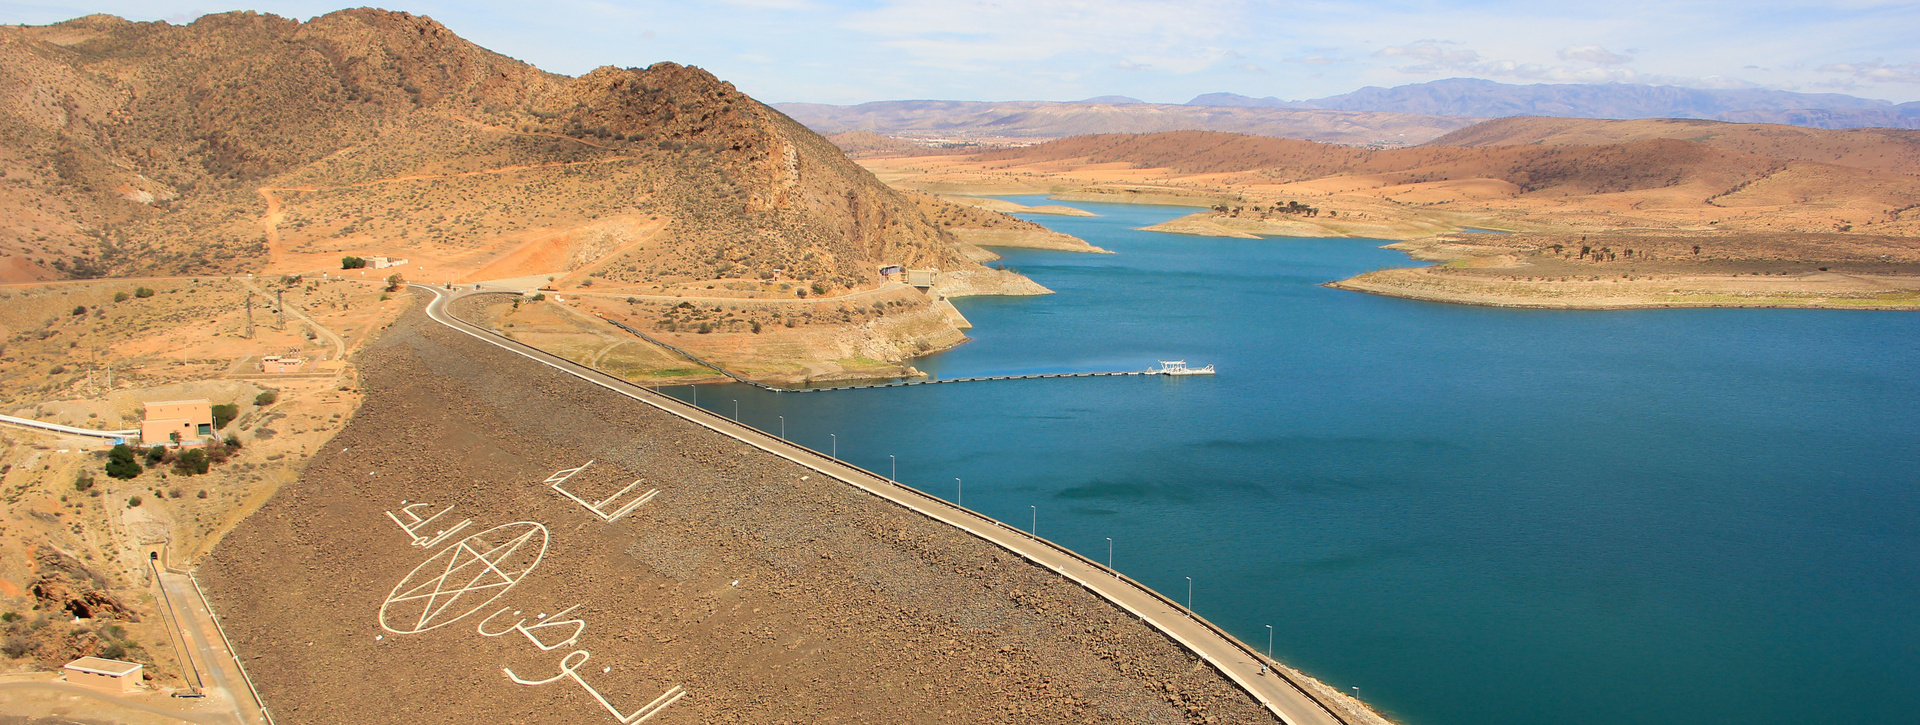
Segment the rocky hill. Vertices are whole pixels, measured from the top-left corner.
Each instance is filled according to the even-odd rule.
[[[1436,139],[1427,146],[1597,145],[1655,139],[1680,139],[1720,149],[1777,158],[1920,175],[1920,130],[1875,128],[1830,130],[1772,124],[1740,123],[1687,119],[1606,120],[1535,117],[1518,117],[1490,120]]]
[[[347,254],[413,258],[411,271],[434,279],[586,272],[605,285],[771,278],[846,287],[871,283],[881,262],[957,269],[968,264],[942,229],[815,134],[697,68],[664,63],[645,69],[602,68],[577,79],[555,75],[475,46],[425,16],[357,8],[302,22],[251,12],[207,16],[185,26],[92,16],[50,26],[0,28],[0,207],[10,212],[0,227],[0,281],[115,275],[298,271],[325,267]]]
[[[1812,132],[1798,142],[1767,144],[1762,130],[1723,135],[1719,141],[1648,134],[1619,136],[1605,143],[1430,145],[1417,148],[1374,150],[1296,140],[1198,132],[1086,136],[981,154],[983,162],[1020,162],[1079,160],[1089,164],[1122,163],[1189,174],[1261,171],[1271,181],[1295,182],[1332,177],[1368,177],[1383,185],[1414,185],[1492,179],[1508,184],[1505,196],[1566,196],[1686,188],[1694,194],[1693,203],[1702,204],[1736,194],[1764,180],[1778,183],[1794,177],[1797,188],[1824,199],[1871,198],[1890,209],[1902,207],[1920,193],[1920,181],[1908,176],[1915,168],[1894,158],[1875,157],[1870,164],[1839,138],[1853,139],[1864,148],[1867,140],[1892,138],[1884,143],[1906,149],[1906,139],[1872,132]],[[1464,141],[1493,137],[1470,130],[1447,137]],[[1839,163],[1852,158],[1867,168]]]

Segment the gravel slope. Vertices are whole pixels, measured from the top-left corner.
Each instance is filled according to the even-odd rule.
[[[280,725],[304,723],[593,723],[613,720],[585,687],[566,676],[543,686],[513,684],[503,666],[529,681],[556,677],[568,652],[579,678],[625,715],[682,686],[686,692],[648,723],[1083,723],[1274,722],[1264,709],[1196,657],[1101,599],[1004,551],[755,449],[440,327],[415,309],[359,357],[367,403],[305,473],[232,533],[201,566],[202,578]],[[523,520],[544,524],[551,540],[537,566],[498,599],[477,607],[498,588],[455,600],[445,613],[448,625],[409,635],[381,629],[381,603],[415,568],[463,536]],[[656,487],[659,496],[610,525],[543,484],[549,473],[596,460],[566,488],[596,501],[642,478],[625,500]],[[424,533],[470,517],[474,524],[431,549],[416,548],[383,512],[400,513],[401,500],[457,507]],[[564,617],[585,623],[574,643],[561,645],[572,625],[513,633],[510,625],[579,604]]]

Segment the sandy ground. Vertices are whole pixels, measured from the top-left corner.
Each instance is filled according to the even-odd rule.
[[[904,188],[950,194],[1051,194],[1054,199],[1195,206],[1204,210],[1143,229],[1165,233],[1229,237],[1348,237],[1393,240],[1417,259],[1445,262],[1433,268],[1375,271],[1330,285],[1343,289],[1459,304],[1590,309],[1681,306],[1914,309],[1920,280],[1920,246],[1898,212],[1884,208],[1909,177],[1889,176],[1852,191],[1838,171],[1828,180],[1814,167],[1793,167],[1723,194],[1697,184],[1615,193],[1533,196],[1501,179],[1410,180],[1390,174],[1332,174],[1318,178],[1297,178],[1260,171],[1184,171],[1118,162],[1096,163],[1086,159],[1024,159],[951,156],[868,158],[860,162],[888,183]],[[1573,252],[1584,246],[1616,255],[1603,261]],[[1479,228],[1517,234],[1462,234]],[[1312,210],[1281,209],[1294,203]],[[1619,257],[1628,249],[1645,255]]]
[[[1595,309],[1651,307],[1812,307],[1841,309],[1920,310],[1920,277],[1909,275],[1872,275],[1817,272],[1776,276],[1717,274],[1632,274],[1602,279],[1580,279],[1534,276],[1520,278],[1505,274],[1475,274],[1481,270],[1449,267],[1379,270],[1328,285],[1336,288],[1423,300],[1490,306]]]
[[[25,645],[20,657],[0,657],[0,673],[48,672],[71,659],[113,646],[126,649],[120,657],[147,664],[157,704],[178,708],[194,702],[166,697],[186,686],[176,651],[145,565],[151,551],[166,565],[187,567],[301,469],[312,452],[347,422],[360,402],[352,368],[333,354],[333,335],[354,350],[406,308],[405,292],[382,301],[379,287],[352,282],[255,280],[320,325],[311,340],[298,317],[281,324],[262,293],[254,293],[254,337],[245,337],[245,287],[225,278],[94,281],[1,287],[0,324],[13,336],[0,366],[0,394],[12,414],[93,429],[137,428],[144,402],[198,398],[237,405],[240,415],[221,432],[244,446],[204,475],[183,475],[162,464],[126,481],[107,477],[102,469],[108,441],[64,437],[9,427],[0,430],[0,611],[19,615],[0,625],[0,639]],[[0,694],[0,712],[98,722],[145,722],[97,701],[50,694]],[[261,354],[303,353],[317,363],[298,375],[262,375],[253,363]],[[114,602],[122,609],[98,608],[98,616],[74,621],[69,598]],[[65,571],[50,568],[50,557],[66,560]],[[273,402],[255,405],[263,392],[275,393]],[[146,298],[133,294],[142,286],[155,292]]]
[[[409,316],[360,357],[367,403],[302,476],[229,536],[204,566],[202,576],[281,723],[471,722],[478,716],[519,723],[590,722],[608,715],[587,687],[627,713],[681,687],[686,694],[648,722],[823,722],[1244,723],[1272,721],[1251,699],[1176,645],[1087,592],[976,540],[710,432]],[[410,634],[382,628],[382,603],[402,592],[387,621],[414,630],[423,609],[406,604],[409,575],[435,554],[413,546],[386,514],[404,501],[454,507],[448,520],[473,520],[471,532],[544,530],[546,545],[536,568],[524,554],[502,566],[527,573],[498,601],[456,601],[444,626]],[[589,501],[614,494],[636,478],[657,496],[610,524],[543,484],[550,473],[597,461],[564,485]],[[582,625],[518,634],[508,619],[530,626],[562,611]],[[555,677],[563,660],[579,673],[544,685],[513,684],[502,667],[531,682]]]

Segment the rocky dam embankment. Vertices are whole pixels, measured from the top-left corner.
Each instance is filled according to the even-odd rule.
[[[357,358],[366,402],[302,475],[224,539],[201,567],[201,579],[279,723],[594,723],[647,714],[649,723],[1252,723],[1274,721],[1250,696],[1165,636],[1093,594],[1008,552],[756,448],[435,324],[416,307]]]

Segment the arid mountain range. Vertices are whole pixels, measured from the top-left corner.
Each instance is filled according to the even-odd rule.
[[[949,194],[1048,194],[1066,200],[1192,205],[1202,210],[1146,229],[1168,233],[1248,238],[1338,236],[1398,240],[1392,247],[1440,265],[1379,271],[1337,283],[1349,289],[1448,302],[1551,307],[1776,306],[1911,309],[1920,303],[1920,130],[1870,129],[1833,130],[1695,120],[1625,120],[1511,118],[1488,121],[1413,148],[1369,149],[1299,140],[1192,131],[1084,136],[966,155],[873,155],[861,162],[895,186]]]
[[[1416,148],[1374,150],[1296,140],[1200,132],[1075,137],[1024,148],[998,150],[977,155],[979,165],[1155,169],[1265,196],[1286,193],[1370,198],[1414,212],[1447,210],[1481,215],[1536,229],[1692,228],[1792,232],[1847,232],[1902,236],[1920,235],[1920,220],[1912,212],[1920,202],[1920,131],[1860,130],[1833,131],[1717,122],[1505,119],[1464,130],[1433,144]]]
[[[1545,116],[1614,119],[1681,118],[1798,125],[1822,128],[1882,127],[1920,128],[1920,102],[1901,104],[1834,93],[1805,93],[1758,89],[1705,89],[1637,84],[1506,84],[1480,79],[1458,78],[1386,88],[1369,86],[1350,93],[1310,100],[1290,101],[1273,97],[1255,98],[1229,93],[1205,93],[1188,102],[1194,106],[1334,110],[1424,114],[1460,117],[1498,118],[1513,116]]]
[[[310,270],[334,264],[343,255],[411,258],[409,272],[434,279],[484,279],[526,274],[578,274],[609,286],[771,279],[844,288],[875,283],[880,263],[956,269],[972,266],[947,233],[911,202],[877,182],[818,136],[699,69],[664,62],[645,69],[602,68],[577,79],[555,75],[473,45],[425,17],[362,8],[332,13],[306,23],[253,12],[210,15],[184,26],[95,15],[46,27],[0,27],[0,207],[10,211],[0,229],[0,280]]]
[[[1077,102],[884,101],[848,106],[787,102],[773,106],[822,134],[861,132],[923,140],[924,147],[960,142],[1031,141],[1101,133],[1149,133],[1179,130],[1202,130],[1310,140],[1359,146],[1394,146],[1418,144],[1472,124],[1476,120],[1417,114],[1314,110],[1219,107],[1140,103],[1131,99],[1100,98]]]
[[[1831,129],[1875,127],[1920,129],[1920,103],[1899,104],[1838,94],[1813,94],[1753,89],[1718,90],[1627,84],[1549,84],[1515,85],[1475,79],[1453,79],[1388,88],[1368,87],[1346,94],[1308,100],[1251,97],[1230,93],[1204,93],[1184,104],[1153,104],[1122,96],[1102,96],[1074,102],[1011,101],[997,102],[914,100],[873,102],[850,106],[783,102],[775,107],[823,134],[863,132],[918,140],[924,149],[983,142],[1060,138],[1074,135],[1199,130],[1290,138],[1359,146],[1390,147],[1421,144],[1482,119],[1527,116],[1615,119],[1672,118],[1779,124]]]

